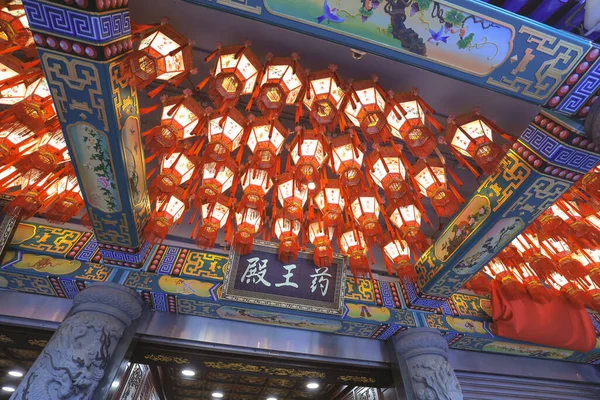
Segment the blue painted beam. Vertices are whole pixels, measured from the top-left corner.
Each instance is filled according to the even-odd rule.
[[[527,16],[532,19],[541,22],[545,22],[556,12],[567,3],[572,0],[544,0],[531,12]]]
[[[131,29],[128,9],[113,2],[65,2],[69,4],[36,0],[23,0],[24,6],[38,51],[40,62],[47,80],[81,190],[105,262],[121,266],[140,267],[150,246],[143,241],[141,234],[150,212],[150,204],[146,186],[146,176],[136,90],[128,85],[120,72],[120,62],[132,50]]]

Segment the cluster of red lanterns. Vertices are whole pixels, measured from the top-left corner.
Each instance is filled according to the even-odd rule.
[[[146,229],[147,237],[160,241],[166,234],[169,226],[182,221],[186,212],[191,211],[192,236],[200,247],[213,247],[220,228],[224,228],[223,240],[242,253],[250,253],[255,236],[267,240],[274,236],[279,240],[279,259],[290,263],[310,242],[314,247],[314,263],[320,267],[332,264],[336,241],[339,252],[348,257],[354,276],[370,276],[371,249],[380,248],[390,272],[412,276],[411,255],[423,252],[429,244],[421,229],[422,222],[428,222],[421,199],[428,198],[438,216],[449,217],[458,211],[462,199],[450,181],[461,184],[446,164],[438,148],[438,136],[444,132],[443,126],[434,119],[431,107],[413,91],[405,93],[386,92],[374,77],[368,81],[344,82],[333,64],[325,70],[307,73],[302,67],[297,53],[285,58],[267,55],[264,65],[251,49],[250,41],[238,46],[219,46],[204,60],[211,63],[209,75],[196,86],[197,92],[206,87],[214,108],[201,108],[188,91],[182,96],[163,99],[161,123],[144,134],[146,149],[151,163],[157,163],[160,170],[151,181],[150,192],[157,204],[152,221]],[[485,171],[493,171],[491,165],[498,162],[504,152],[493,142],[493,134],[505,135],[498,127],[477,112],[453,120],[444,136],[465,164],[469,157]],[[169,36],[163,25],[141,35],[141,50],[153,47],[157,30]],[[296,127],[291,132],[278,120],[286,107],[295,109]],[[299,125],[307,110],[311,129]],[[246,114],[237,107],[244,98]],[[249,114],[255,105],[261,116]],[[140,60],[132,56],[131,64]],[[132,64],[130,71],[140,70]],[[170,210],[170,202],[178,205]]]
[[[467,287],[479,294],[488,294],[490,289],[489,277],[498,280],[504,293],[510,298],[517,299],[529,294],[535,301],[543,303],[547,302],[560,293],[564,293],[575,307],[587,306],[600,312],[600,223],[600,206],[592,194],[584,189],[587,184],[595,179],[596,169],[582,181],[563,196],[545,212],[483,269],[484,274],[480,273],[468,283]]]

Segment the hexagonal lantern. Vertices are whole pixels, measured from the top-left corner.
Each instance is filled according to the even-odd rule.
[[[439,159],[429,159],[425,160],[420,160],[415,163],[413,167],[414,171],[414,179],[418,184],[420,192],[429,198],[436,214],[442,217],[450,217],[459,210],[459,201],[455,195],[448,187],[445,167]]]
[[[296,167],[296,177],[300,183],[307,185],[309,190],[313,191],[318,189],[320,185],[320,170],[324,163],[327,157],[328,141],[322,134],[310,130],[306,131],[300,128],[296,130],[296,135],[291,145],[290,155]]]
[[[241,182],[244,194],[239,205],[240,208],[251,208],[263,211],[265,208],[264,198],[273,185],[273,182],[266,171],[252,168],[248,168],[243,174],[241,178]]]
[[[276,119],[261,118],[257,118],[251,121],[250,129],[248,137],[247,144],[253,155],[251,163],[252,166],[259,169],[268,170],[270,174],[273,174],[278,161],[278,157],[283,147],[284,142],[287,136],[288,132],[280,122]]]
[[[304,212],[303,208],[308,198],[308,190],[306,185],[302,184],[296,179],[292,173],[287,172],[280,175],[277,179],[277,197],[283,208],[282,211],[282,217],[294,221],[303,221]]]
[[[274,229],[275,236],[279,239],[280,243],[278,249],[278,257],[282,262],[287,263],[294,261],[297,257],[300,248],[298,236],[301,230],[301,225],[300,221],[287,219],[280,216],[276,219]]]
[[[372,80],[359,81],[350,85],[351,89],[345,98],[343,107],[346,118],[355,126],[360,127],[365,138],[370,142],[380,142],[390,140],[390,132],[387,123],[385,114],[387,94],[377,82],[376,76]]]
[[[369,172],[375,184],[383,189],[387,198],[391,200],[398,200],[403,198],[409,192],[409,187],[406,181],[406,170],[401,157],[393,147],[381,147],[373,151],[367,156],[367,162],[369,166]]]
[[[266,63],[258,90],[257,103],[259,109],[263,115],[270,117],[274,117],[278,116],[286,105],[292,105],[302,99],[303,93],[302,92],[306,86],[306,73],[298,63],[299,57],[295,52],[291,57],[280,57],[270,58]]]
[[[343,222],[342,217],[345,203],[340,185],[337,180],[329,180],[314,198],[314,203],[322,213],[323,217],[323,221],[325,228],[330,227],[335,227]]]
[[[322,222],[313,222],[308,225],[309,242],[315,246],[313,254],[313,261],[319,268],[332,266],[333,258],[333,253],[332,240],[334,232],[334,228],[332,227],[326,228]]]
[[[144,231],[144,237],[151,243],[162,242],[168,233],[169,229],[177,223],[183,216],[187,208],[186,200],[182,189],[179,188],[166,199],[158,198],[156,202],[156,207],[149,220]]]
[[[364,153],[364,149],[358,141],[355,134],[345,134],[331,140],[332,168],[336,174],[338,174],[342,185],[351,187],[359,185],[364,179],[361,169]]]
[[[194,199],[194,205],[197,209],[204,203],[214,201],[221,194],[225,193],[232,185],[238,170],[238,165],[233,159],[228,159],[224,162],[215,162],[203,163],[201,171],[201,185],[196,193],[196,197]]]
[[[166,196],[175,191],[178,186],[190,180],[194,172],[196,165],[194,161],[187,157],[184,153],[178,152],[162,158],[161,163],[161,171],[159,175],[155,177],[149,187],[149,193],[151,197]]]
[[[348,200],[351,213],[360,230],[368,244],[372,244],[378,242],[379,237],[383,232],[378,220],[380,213],[380,205],[375,195],[370,191],[366,191],[361,193],[352,195]]]
[[[391,205],[387,210],[387,214],[389,217],[390,222],[400,230],[403,238],[421,252],[425,251],[428,245],[425,237],[420,228],[422,216],[418,208],[413,204],[403,206]]]
[[[239,209],[239,210],[235,215],[237,229],[233,240],[233,244],[237,252],[241,254],[249,254],[252,250],[254,236],[259,232],[262,226],[264,218],[263,216],[264,211],[247,207]]]
[[[309,111],[310,121],[316,131],[323,133],[327,130],[334,130],[338,123],[338,118],[339,114],[345,94],[341,87],[342,83],[339,78],[336,72],[337,67],[330,64],[329,69],[308,74],[308,85],[304,99],[304,104]]]
[[[222,162],[229,158],[231,153],[235,151],[240,145],[244,135],[245,130],[248,124],[248,120],[235,108],[231,108],[224,111],[223,113],[212,115],[209,119],[207,126],[208,145],[203,154],[203,159],[207,162],[215,161]]]
[[[348,256],[350,269],[353,274],[356,283],[359,277],[372,278],[372,275],[368,259],[366,255],[367,247],[362,234],[360,231],[350,225],[346,225],[339,239],[340,252],[344,255]]]
[[[198,230],[195,239],[198,246],[206,248],[213,248],[220,228],[223,228],[228,221],[230,212],[230,201],[226,196],[220,195],[215,201],[204,203],[201,208],[202,218],[202,224]]]
[[[410,262],[410,249],[406,241],[394,238],[388,234],[382,239],[380,247],[384,256],[384,259],[387,269],[390,274],[395,273],[399,278],[410,277],[414,277],[415,273],[414,269]]]

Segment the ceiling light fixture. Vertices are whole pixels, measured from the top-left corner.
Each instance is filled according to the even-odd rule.
[[[24,374],[21,372],[16,370],[12,370],[8,372],[8,375],[19,378],[23,377]]]
[[[5,387],[2,387],[2,390],[6,392],[14,392],[16,389],[12,387],[7,386],[3,386]]]
[[[271,397],[267,398],[267,400],[278,400],[278,399],[274,397]]]
[[[313,390],[318,388],[321,386],[317,383],[315,382],[311,382],[306,385],[306,387],[309,389],[313,389]]]
[[[223,398],[224,396],[224,394],[220,392],[213,392],[212,395],[213,398]]]
[[[181,372],[182,375],[189,377],[195,376],[195,371],[187,369],[183,370]]]
[[[118,388],[120,384],[120,382],[116,380],[117,381],[113,381],[111,385],[113,389],[114,388]]]

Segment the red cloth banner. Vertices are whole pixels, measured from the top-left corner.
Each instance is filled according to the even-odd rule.
[[[575,306],[570,303],[563,292],[553,297],[550,302],[543,304],[535,302],[530,296],[524,296],[520,299],[514,300],[507,298],[502,291],[501,284],[493,279],[492,284],[492,317],[493,321],[492,330],[495,335],[515,340],[528,342],[547,346],[584,352],[590,351],[596,344],[596,337],[594,328],[590,317],[584,308]]]

